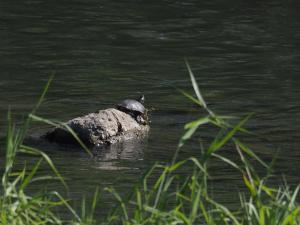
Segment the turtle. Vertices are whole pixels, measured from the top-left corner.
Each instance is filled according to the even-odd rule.
[[[140,124],[144,125],[148,124],[149,120],[148,122],[147,110],[144,106],[143,103],[144,105],[145,98],[143,94],[138,100],[130,99],[123,100],[123,101],[116,106],[117,109],[130,115]]]

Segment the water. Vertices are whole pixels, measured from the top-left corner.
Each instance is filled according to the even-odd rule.
[[[241,115],[252,112],[256,113],[247,126],[262,137],[258,139],[251,137],[246,140],[266,161],[270,161],[275,152],[280,149],[277,167],[277,174],[285,173],[286,179],[293,185],[299,184],[300,154],[298,149],[300,142],[300,88],[300,29],[299,3],[295,1],[263,1],[240,2],[235,0],[223,1],[214,0],[209,2],[193,1],[152,1],[148,3],[140,1],[114,1],[78,0],[71,3],[67,1],[51,1],[27,0],[16,3],[5,0],[0,2],[0,111],[1,137],[5,136],[6,113],[10,105],[17,120],[32,109],[45,83],[51,74],[55,74],[55,78],[47,95],[47,99],[39,111],[38,115],[51,119],[63,121],[101,109],[113,106],[124,98],[134,98],[143,93],[146,97],[147,106],[155,108],[151,116],[152,123],[150,136],[147,142],[136,146],[129,143],[125,146],[119,146],[92,160],[84,153],[69,147],[62,147],[41,142],[34,144],[47,151],[70,186],[70,195],[75,199],[80,199],[84,194],[90,196],[96,185],[105,186],[114,185],[122,193],[126,193],[135,183],[141,173],[155,162],[168,162],[172,157],[185,123],[202,115],[203,111],[199,111],[173,87],[192,90],[183,58],[188,58],[204,96],[211,108],[220,114]],[[213,168],[215,175],[215,191],[222,201],[235,204],[236,198],[232,196],[232,189],[237,190],[239,177],[231,170],[226,168],[221,164],[216,164]],[[193,141],[180,155],[181,158],[199,155],[198,141]],[[40,135],[50,128],[42,124],[34,124],[30,135]],[[208,128],[202,128],[199,135],[207,142],[215,135],[215,131]],[[53,183],[48,185],[62,190],[61,184]],[[111,196],[105,195],[104,202],[110,204]],[[123,155],[117,154],[123,148],[127,149]],[[50,169],[45,167],[43,172],[49,173]],[[24,156],[20,161],[32,159]]]

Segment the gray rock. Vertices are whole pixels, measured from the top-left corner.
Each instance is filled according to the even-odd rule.
[[[75,118],[71,120],[66,123],[78,136],[85,144],[97,146],[98,145],[112,144],[126,140],[133,139],[142,138],[146,136],[150,128],[149,125],[144,125],[140,124],[130,115],[118,110],[113,108],[111,108],[104,110],[100,110],[99,112],[93,113],[80,117]],[[66,130],[64,128],[58,127],[51,131],[46,134],[45,136],[48,140],[56,142],[69,144],[72,143],[76,143],[76,141],[72,135]]]

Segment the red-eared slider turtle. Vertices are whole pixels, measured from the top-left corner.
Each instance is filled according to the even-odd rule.
[[[145,99],[144,96],[141,96],[139,100],[127,99],[123,101],[115,107],[117,108],[117,109],[126,113],[130,115],[134,118],[135,118],[137,122],[144,125],[148,124],[148,121],[147,110],[144,106],[143,104]]]

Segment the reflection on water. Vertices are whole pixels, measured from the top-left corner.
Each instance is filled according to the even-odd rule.
[[[43,143],[38,146],[49,153],[58,168],[72,185],[71,195],[75,197],[84,190],[91,190],[96,185],[117,185],[121,192],[125,192],[133,186],[143,170],[157,161],[166,162],[171,159],[185,123],[203,114],[176,91],[175,87],[187,90],[192,90],[182,58],[187,57],[196,76],[203,93],[211,108],[219,114],[233,114],[238,115],[251,112],[256,114],[247,126],[264,138],[258,139],[249,137],[246,142],[256,147],[258,154],[262,154],[267,161],[271,160],[275,150],[282,149],[277,166],[278,173],[285,172],[288,179],[292,184],[298,184],[300,132],[300,78],[300,32],[299,3],[295,1],[270,0],[264,1],[198,1],[194,0],[182,1],[158,1],[144,2],[134,1],[80,0],[71,2],[65,1],[22,1],[16,4],[8,0],[2,0],[0,7],[0,125],[6,124],[6,114],[9,104],[18,120],[31,109],[47,79],[54,73],[55,77],[47,97],[38,114],[49,119],[64,121],[101,109],[111,107],[125,98],[133,98],[141,93],[146,95],[148,105],[157,109],[152,114],[151,133],[148,144],[116,146],[109,150],[99,151],[99,159],[90,159],[85,153],[68,146],[62,151],[58,151],[62,146]],[[233,171],[223,169],[221,164],[213,168],[217,178],[227,177],[216,181],[216,194],[219,187],[223,199],[233,202],[231,186],[237,181]],[[198,144],[193,142],[185,148],[179,157],[197,156],[199,152]],[[215,135],[213,129],[201,128],[198,135],[208,143]],[[50,128],[41,124],[34,124],[30,135],[43,133]],[[5,129],[1,126],[0,137],[4,137]],[[4,157],[0,157],[1,164]]]
[[[127,160],[143,160],[143,154],[144,150],[146,147],[146,141],[144,140],[129,140],[122,142],[107,146],[101,147],[97,147],[93,148],[93,152],[95,152],[97,158],[102,162],[112,160],[124,159]]]

